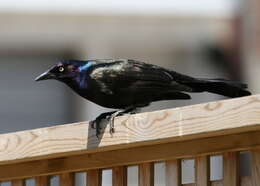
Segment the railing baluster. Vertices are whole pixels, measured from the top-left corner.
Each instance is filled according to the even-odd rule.
[[[11,183],[12,186],[25,186],[25,181],[22,179],[18,179],[16,180],[12,180]]]
[[[210,172],[209,157],[207,156],[200,156],[196,157],[196,184],[200,186],[210,186]]]
[[[127,168],[124,166],[120,166],[118,167],[114,167],[112,170],[112,185],[115,186],[127,186]]]
[[[238,186],[239,184],[239,153],[237,152],[227,152],[223,154],[224,166],[223,174],[224,181],[223,179],[224,186]]]
[[[60,175],[60,186],[74,186],[75,184],[75,179],[74,181],[75,176],[74,173],[64,173]]]
[[[101,186],[102,184],[102,171],[100,170],[91,170],[87,172],[87,186]]]
[[[165,170],[166,178],[166,186],[181,186],[181,160],[177,159],[178,160],[172,160],[166,161],[166,172]]]
[[[252,169],[252,185],[255,186],[259,186],[260,184],[260,150],[258,149],[253,150],[251,151],[252,157],[251,165]]]
[[[38,176],[40,177],[36,177],[35,180],[35,185],[38,186],[50,186],[50,183],[49,176]]]
[[[139,186],[154,186],[154,164],[152,163],[144,163],[139,165]]]

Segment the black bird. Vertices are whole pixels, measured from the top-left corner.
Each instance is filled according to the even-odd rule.
[[[92,123],[92,127],[96,123],[97,137],[99,133],[99,125],[102,120],[108,117],[110,118],[110,133],[114,132],[113,122],[115,117],[127,113],[133,112],[136,108],[146,106],[155,101],[166,100],[191,99],[190,95],[186,93],[203,92],[209,92],[229,97],[238,97],[252,95],[249,91],[245,90],[248,85],[233,81],[222,79],[210,79],[194,78],[162,67],[133,60],[110,60],[104,59],[106,60],[88,60],[84,61],[74,60],[63,60],[39,76],[35,80],[37,81],[49,79],[56,79],[66,84],[77,93],[84,98],[104,107],[118,109],[118,111],[103,113],[96,118]]]

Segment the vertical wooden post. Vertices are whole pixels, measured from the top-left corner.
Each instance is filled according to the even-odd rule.
[[[166,186],[181,186],[181,160],[177,159],[178,160],[172,160],[166,161],[166,172],[165,170],[166,177],[165,175],[166,179]]]
[[[224,166],[223,174],[224,181],[223,179],[224,186],[239,186],[239,153],[237,152],[227,152],[223,154]]]
[[[116,186],[127,186],[127,168],[123,166],[119,166],[121,167],[114,167],[112,170],[112,182],[113,184],[111,185]]]
[[[49,176],[38,176],[40,177],[36,177],[35,180],[35,185],[38,186],[50,186],[50,183]]]
[[[75,177],[74,173],[63,173],[65,174],[61,174],[60,177],[60,186],[74,186],[75,184],[75,180],[74,182]]]
[[[251,151],[252,157],[251,165],[252,169],[252,185],[255,186],[259,186],[260,184],[260,151],[258,148],[257,150],[253,150]]]
[[[196,158],[196,185],[203,186],[210,186],[210,168],[209,157],[207,156],[200,156]]]
[[[154,186],[154,164],[152,163],[144,163],[139,165],[139,186]]]
[[[12,180],[11,183],[12,186],[25,186],[25,181],[22,179],[18,179],[16,180]]]
[[[102,171],[97,169],[98,170],[89,170],[87,173],[87,186],[101,186],[102,184]]]

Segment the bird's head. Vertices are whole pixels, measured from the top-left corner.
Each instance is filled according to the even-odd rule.
[[[38,76],[35,80],[36,81],[38,81],[50,79],[54,79],[62,81],[64,81],[75,78],[79,75],[82,70],[82,66],[83,66],[89,63],[89,62],[84,61],[70,60],[63,60],[50,68],[45,72]]]

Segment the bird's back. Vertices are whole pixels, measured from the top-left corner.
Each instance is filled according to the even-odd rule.
[[[167,70],[163,68],[158,66],[137,61],[133,60],[96,60],[95,63],[89,72],[89,78],[88,85],[90,93],[88,99],[102,106],[113,108],[127,107],[133,105],[142,105],[147,104],[153,101],[162,99],[170,99],[174,98],[168,93],[175,91],[175,99],[187,99],[191,98],[188,95],[182,94],[177,95],[179,91],[188,91],[191,89],[189,87],[179,84],[175,82],[173,77]]]

